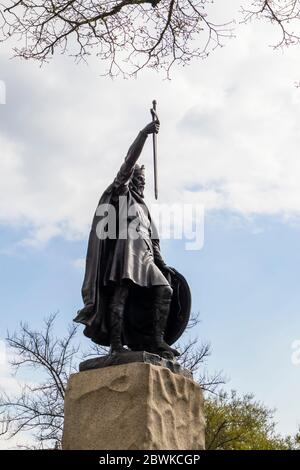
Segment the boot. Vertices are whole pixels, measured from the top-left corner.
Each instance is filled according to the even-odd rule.
[[[165,330],[169,313],[170,305],[171,301],[168,299],[162,299],[156,302],[154,308],[154,343],[152,349],[160,355],[171,356],[172,359],[175,356],[180,356],[180,353],[176,349],[171,347],[165,342],[164,338]]]
[[[122,335],[123,315],[123,306],[113,307],[110,311],[110,339],[111,347],[110,354],[116,354],[126,352],[128,352],[128,349],[124,348],[122,344],[122,338],[121,340]]]

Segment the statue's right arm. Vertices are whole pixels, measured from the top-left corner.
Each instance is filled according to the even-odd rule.
[[[130,147],[128,151],[124,161],[120,168],[114,181],[114,188],[115,192],[122,193],[126,188],[132,176],[134,169],[135,164],[137,161],[142,151],[144,145],[147,138],[147,133],[141,130],[138,135]]]
[[[120,194],[126,192],[128,188],[128,184],[132,176],[134,169],[134,167],[141,153],[148,135],[155,132],[157,133],[159,129],[159,123],[155,122],[150,122],[144,129],[140,131],[136,138],[130,147],[128,151],[124,161],[114,181],[114,190],[115,194]]]

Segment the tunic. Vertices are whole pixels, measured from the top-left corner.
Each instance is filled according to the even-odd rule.
[[[112,195],[111,202],[114,206],[117,219],[118,234],[116,239],[111,241],[108,251],[106,266],[102,281],[103,285],[107,285],[111,283],[122,284],[125,280],[129,280],[138,285],[143,287],[147,287],[170,284],[160,269],[166,266],[160,255],[159,242],[157,238],[153,240],[153,232],[156,230],[154,226],[148,209],[143,199],[130,185],[131,180],[140,146],[145,139],[144,135],[140,133],[135,142],[130,148],[125,160],[112,184]],[[121,232],[126,238],[118,238]],[[124,222],[121,230],[120,228],[120,220]],[[130,226],[135,228],[130,231]]]

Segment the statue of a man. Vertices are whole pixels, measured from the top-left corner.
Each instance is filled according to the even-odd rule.
[[[180,354],[166,342],[171,344],[179,337],[186,324],[190,306],[189,291],[184,279],[177,271],[167,266],[161,256],[158,236],[156,235],[149,211],[144,201],[145,169],[137,163],[148,135],[159,132],[159,121],[153,121],[141,131],[129,149],[124,162],[113,182],[102,195],[93,222],[88,247],[85,276],[82,289],[84,308],[79,311],[74,321],[85,324],[84,334],[98,344],[111,346],[111,354],[126,352],[125,344],[132,350],[143,350],[171,358]],[[116,216],[116,221],[110,221],[108,214]],[[115,229],[111,237],[109,222]],[[188,304],[182,309],[184,303]]]

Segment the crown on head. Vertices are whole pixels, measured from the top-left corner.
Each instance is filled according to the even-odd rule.
[[[145,166],[143,165],[139,166],[141,165],[135,164],[134,171],[134,175],[132,176],[144,175],[145,173]]]

